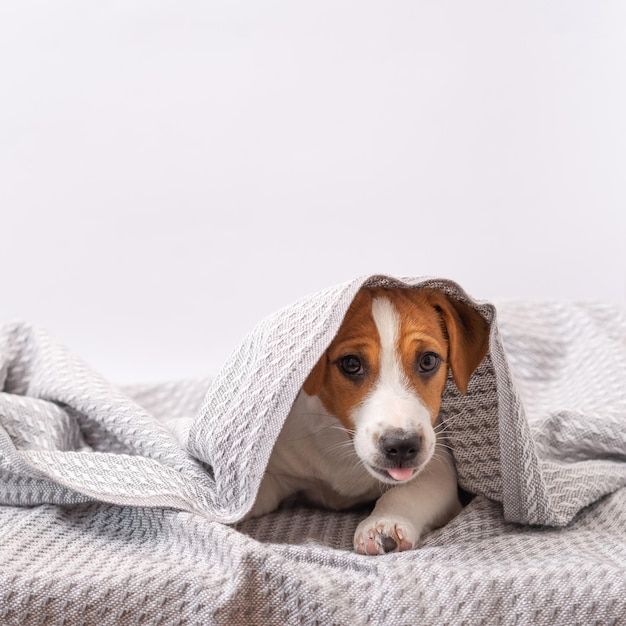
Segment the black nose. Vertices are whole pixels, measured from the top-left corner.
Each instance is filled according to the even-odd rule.
[[[413,433],[399,432],[401,433],[391,433],[380,437],[378,445],[386,459],[398,465],[411,461],[418,455],[421,447],[421,439],[420,435]]]

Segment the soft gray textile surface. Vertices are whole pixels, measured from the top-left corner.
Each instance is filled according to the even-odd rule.
[[[37,326],[8,323],[0,334],[0,624],[419,624],[447,623],[626,624],[626,319],[622,311],[600,304],[504,303],[496,307],[471,300],[456,284],[444,280],[372,277],[355,280],[308,297],[271,315],[248,335],[213,381],[192,381],[121,389],[103,379]],[[474,305],[492,324],[490,352],[472,380],[467,397],[460,395],[450,380],[441,410],[463,488],[477,496],[451,524],[426,536],[418,550],[373,558],[351,552],[353,528],[367,511],[336,513],[300,507],[286,508],[259,519],[238,522],[252,504],[280,427],[305,377],[335,333],[349,302],[363,283],[438,287]]]

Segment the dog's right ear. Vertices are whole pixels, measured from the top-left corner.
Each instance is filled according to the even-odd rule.
[[[322,387],[327,367],[327,355],[325,351],[318,362],[311,371],[303,385],[303,390],[310,396],[314,396],[318,395]]]

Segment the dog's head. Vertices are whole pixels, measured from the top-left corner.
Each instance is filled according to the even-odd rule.
[[[367,470],[381,481],[393,484],[410,480],[425,466],[434,453],[436,436],[433,427],[438,415],[449,368],[459,390],[465,394],[471,375],[487,353],[489,325],[474,309],[433,289],[395,289],[381,288],[362,288],[352,303],[336,336],[305,382],[303,389],[309,395],[317,395],[328,412],[336,416],[352,436],[356,452]]]

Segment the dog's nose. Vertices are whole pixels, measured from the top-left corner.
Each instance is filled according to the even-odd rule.
[[[378,445],[381,451],[388,460],[399,465],[405,462],[412,461],[419,453],[421,446],[421,436],[415,433],[391,433],[380,437]]]

